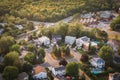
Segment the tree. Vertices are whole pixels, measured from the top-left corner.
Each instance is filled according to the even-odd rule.
[[[15,45],[15,39],[13,37],[9,36],[3,36],[2,38],[1,36],[0,43],[0,54],[5,54],[9,52],[10,48],[14,43]]]
[[[104,61],[105,59],[106,64],[109,65],[112,63],[113,59],[113,54],[114,52],[112,48],[108,46],[103,46],[98,53],[98,56],[102,58]]]
[[[36,50],[36,46],[35,48],[34,44],[31,44],[27,45],[27,50],[33,52]]]
[[[19,53],[20,53],[20,45],[16,44],[15,44],[11,46],[10,49],[11,51],[15,51]]]
[[[34,62],[35,56],[32,52],[28,52],[26,56],[24,58],[25,60],[33,64],[35,61]]]
[[[54,77],[52,75],[52,71],[49,71],[47,72],[48,80],[54,80]]]
[[[27,25],[27,29],[30,30],[34,30],[34,26],[33,22],[29,22]]]
[[[80,62],[81,60],[84,64],[84,62],[88,62],[89,58],[90,57],[86,54],[82,54],[82,57],[81,55]]]
[[[73,62],[72,62],[68,64],[67,63],[66,70],[66,74],[71,76],[75,76],[73,77],[78,76],[79,70],[79,65],[77,63]]]
[[[61,65],[66,66],[68,63],[65,58],[64,58],[60,60],[59,65]]]
[[[3,76],[5,80],[13,80],[17,78],[19,71],[17,67],[13,66],[9,66],[5,67],[5,68],[3,72]]]
[[[44,59],[45,55],[45,50],[43,48],[39,48],[37,52],[38,57],[40,54]]]
[[[61,57],[61,49],[55,45],[53,48],[52,53],[57,57]]]
[[[110,27],[113,29],[111,30],[120,31],[120,14],[119,16],[112,20],[111,25],[110,23]]]
[[[70,56],[70,49],[68,45],[66,48],[65,54],[66,56]]]
[[[104,46],[104,42],[102,41],[101,40],[98,44],[98,49],[100,49]]]
[[[33,69],[33,65],[31,63],[27,62],[23,64],[23,71],[27,73],[31,73],[32,69]]]
[[[69,25],[65,23],[61,23],[60,22],[59,27],[56,31],[56,34],[58,34],[62,35],[63,40],[64,38],[68,33],[68,31],[67,33]]]
[[[15,65],[19,64],[20,58],[19,60],[19,56],[17,52],[14,51],[12,52],[7,53],[4,57],[4,61],[3,61],[6,66],[17,66]]]

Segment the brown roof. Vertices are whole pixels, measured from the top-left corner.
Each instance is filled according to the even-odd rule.
[[[41,66],[38,66],[34,67],[34,74],[37,74],[41,72],[46,72],[45,68]]]

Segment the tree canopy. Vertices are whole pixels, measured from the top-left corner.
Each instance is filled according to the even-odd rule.
[[[113,29],[111,30],[120,31],[120,14],[119,16],[112,20],[111,25],[110,23],[110,27]]]
[[[6,66],[17,66],[18,65],[20,60],[19,61],[19,56],[17,52],[14,51],[12,52],[7,53],[4,57],[4,61],[3,61]]]
[[[103,46],[98,53],[98,56],[102,58],[104,60],[105,60],[108,65],[110,65],[111,62],[112,64],[113,58],[113,54],[114,52],[112,48],[108,46]]]
[[[9,66],[5,67],[5,68],[3,72],[3,76],[5,80],[13,80],[17,78],[19,71],[17,67],[13,66]]]
[[[67,63],[66,70],[66,74],[71,76],[75,76],[73,77],[78,76],[79,71],[79,67],[78,63],[72,62],[68,64]]]
[[[15,45],[15,39],[13,37],[9,36],[4,36],[0,38],[0,54],[5,54],[9,52],[10,48],[14,43]]]

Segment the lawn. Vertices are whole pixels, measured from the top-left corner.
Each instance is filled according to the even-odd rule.
[[[86,53],[81,49],[76,50],[81,54],[82,54]]]

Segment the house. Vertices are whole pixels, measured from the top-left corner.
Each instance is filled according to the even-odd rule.
[[[52,35],[52,42],[56,44],[58,42],[62,40],[62,36],[60,35]]]
[[[29,75],[25,72],[23,72],[18,75],[18,80],[29,80]]]
[[[33,75],[33,79],[36,80],[43,80],[47,79],[47,73],[44,67],[40,66],[35,66],[37,67],[34,67]]]
[[[43,43],[45,47],[46,46],[50,45],[50,39],[48,37],[44,36],[43,36],[39,38],[38,37],[38,42],[41,46]]]
[[[97,68],[101,68],[105,67],[105,61],[103,59],[99,58],[93,58],[90,60],[90,64],[94,67]]]
[[[111,19],[112,13],[111,11],[102,11],[102,14],[101,12],[100,16],[103,20],[108,21]]]
[[[83,36],[83,37],[76,39],[76,44],[78,48],[83,46],[84,50],[88,50],[90,41],[90,38],[86,37],[88,36]]]
[[[106,43],[116,52],[118,51],[118,46],[119,48],[120,44],[118,41],[114,40],[110,40]]]
[[[71,45],[75,42],[76,38],[77,37],[70,36],[66,36],[65,39],[65,44]]]
[[[92,58],[90,61],[90,63],[92,67],[89,69],[91,69],[91,73],[94,74],[99,74],[103,72],[104,70],[105,65],[105,61],[103,59],[99,58]]]
[[[0,30],[0,34],[2,34],[4,30],[4,29],[1,28]]]
[[[22,28],[23,30],[23,26],[21,25],[16,25],[17,28],[21,30]]]
[[[86,18],[84,19],[92,18],[92,14],[90,13],[86,13],[88,14],[81,15],[81,18]]]
[[[120,73],[116,72],[114,73],[110,73],[109,76],[109,80],[120,80]]]
[[[52,73],[56,76],[61,76],[65,75],[65,67],[64,66],[61,66],[57,67],[53,68],[55,67],[52,68]]]

